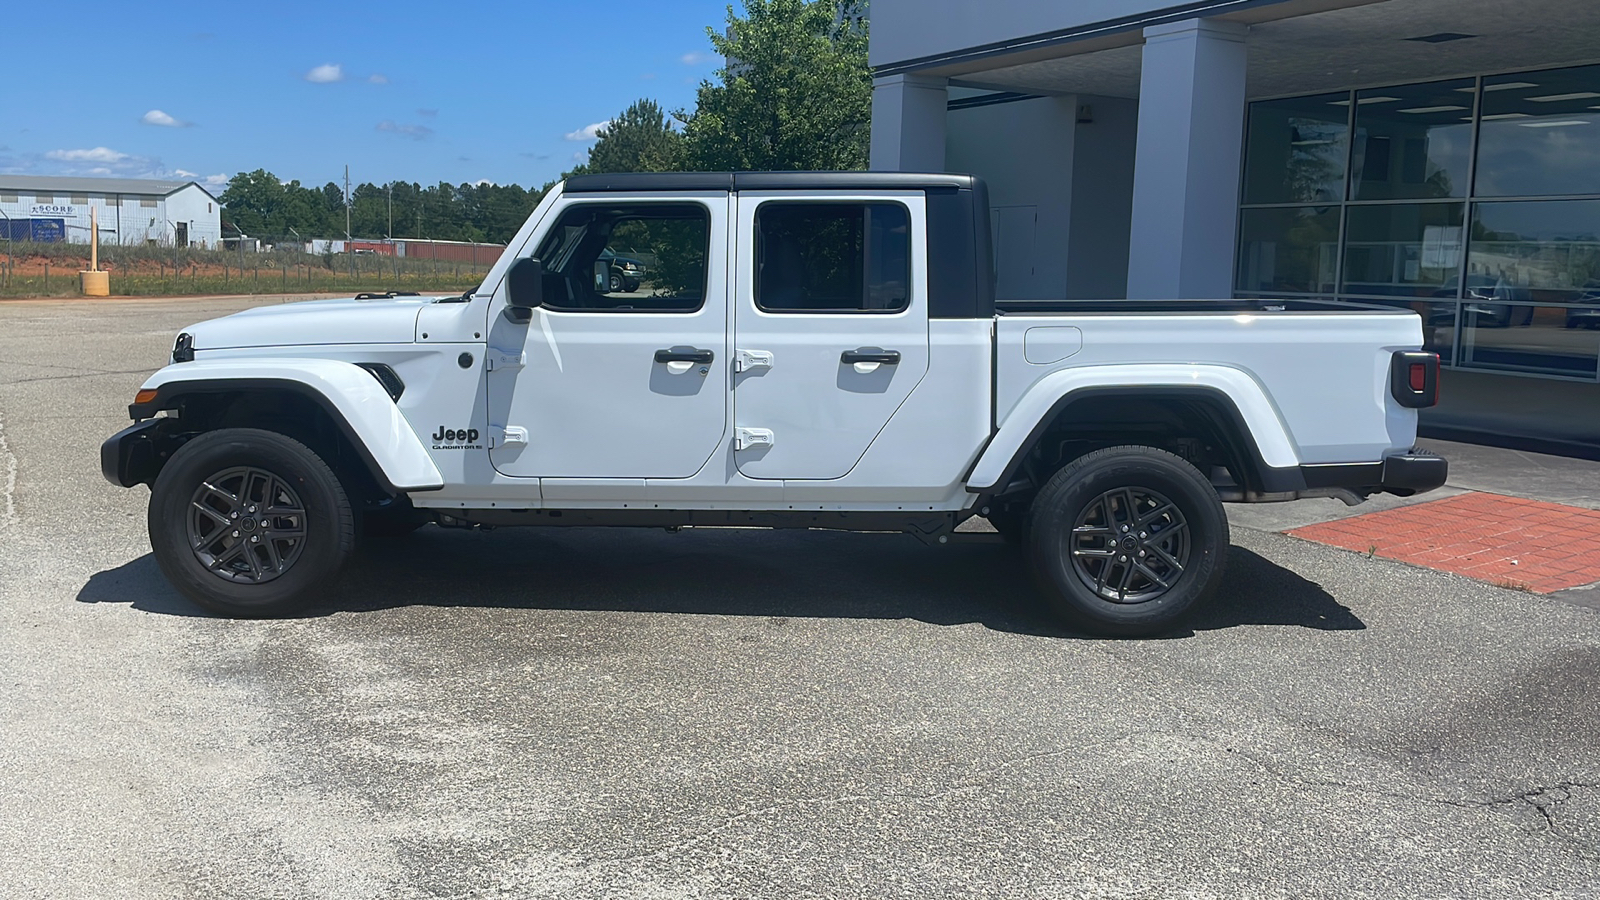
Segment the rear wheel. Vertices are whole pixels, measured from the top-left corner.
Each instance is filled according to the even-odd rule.
[[[1215,490],[1197,469],[1173,454],[1150,447],[1124,446],[1094,451],[1070,463],[1049,480],[1033,501],[1029,545],[1036,576],[1055,610],[1071,624],[1096,633],[1117,636],[1144,636],[1168,630],[1214,591],[1221,576],[1229,542],[1228,524]]]
[[[207,609],[232,616],[255,617],[291,614],[307,607],[331,587],[354,549],[355,519],[342,484],[321,458],[301,443],[274,432],[239,427],[202,434],[181,447],[163,469],[152,489],[148,524],[154,555],[165,576],[180,592]]]

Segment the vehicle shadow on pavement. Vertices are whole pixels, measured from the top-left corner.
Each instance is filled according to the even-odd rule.
[[[332,599],[306,612],[307,617],[418,606],[814,618],[912,619],[936,625],[980,624],[990,629],[1037,636],[1077,637],[1051,618],[1017,550],[1000,544],[960,544],[932,549],[904,535],[700,529],[678,535],[618,528],[514,529],[475,534],[428,528],[407,538],[370,541],[350,567]],[[1234,546],[1218,596],[1169,639],[1204,631],[1252,625],[1295,626],[1327,630],[1363,630],[1362,621],[1321,587],[1244,548]],[[149,554],[91,577],[76,598],[85,603],[127,603],[135,610],[166,615],[209,616],[169,586]]]

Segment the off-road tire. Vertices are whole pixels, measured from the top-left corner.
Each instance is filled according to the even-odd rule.
[[[272,617],[294,614],[313,604],[332,588],[355,547],[356,522],[345,489],[328,465],[304,444],[276,432],[247,428],[228,428],[202,434],[183,445],[166,464],[153,486],[148,516],[149,534],[157,563],[169,582],[190,600],[211,611],[234,617]],[[196,547],[196,528],[211,528],[233,514],[227,511],[230,496],[239,502],[244,517],[254,523],[253,533],[264,536],[273,548],[235,552],[228,564],[209,568]],[[268,518],[274,507],[263,501],[258,512],[249,512],[247,491],[222,485],[220,493],[206,487],[218,476],[242,471],[264,473],[279,480],[282,497],[294,496],[295,504],[282,504],[276,509],[294,509],[299,514]],[[234,533],[249,537],[242,527],[214,538],[200,535],[214,561],[227,560],[237,541],[227,535]],[[195,509],[201,495],[221,513],[218,517]],[[253,576],[254,571],[267,568],[279,559],[282,569]],[[300,531],[304,538],[272,538]]]
[[[1035,577],[1053,610],[1072,627],[1105,636],[1136,637],[1168,632],[1214,592],[1223,572],[1229,541],[1228,523],[1215,489],[1197,469],[1176,455],[1155,448],[1129,445],[1096,450],[1076,459],[1057,472],[1039,492],[1032,503],[1028,545]]]

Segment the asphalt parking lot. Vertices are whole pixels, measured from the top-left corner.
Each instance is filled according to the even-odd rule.
[[[249,623],[205,617],[164,584],[147,550],[144,489],[114,489],[98,475],[98,443],[126,423],[125,405],[183,325],[258,301],[0,302],[0,897],[482,897],[639,898],[764,897],[1592,897],[1600,892],[1600,611],[1238,526],[1222,596],[1186,632],[1160,641],[1097,641],[1063,633],[1040,615],[1017,558],[1001,544],[925,547],[907,536],[742,531],[438,531],[367,548],[337,604],[300,620]]]

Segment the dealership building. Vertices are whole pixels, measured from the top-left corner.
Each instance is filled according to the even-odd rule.
[[[0,174],[0,240],[88,243],[92,215],[97,216],[102,244],[216,247],[221,237],[220,202],[202,186],[192,181]]]
[[[1423,416],[1427,433],[1495,442],[1526,440],[1581,455],[1600,455],[1600,2],[1585,0],[1213,0],[1177,4],[1136,0],[873,0],[870,60],[874,70],[872,167],[972,172],[989,182],[998,295],[1014,300],[1064,298],[1314,297],[1408,307],[1422,315],[1426,345],[1444,358],[1443,403]]]

